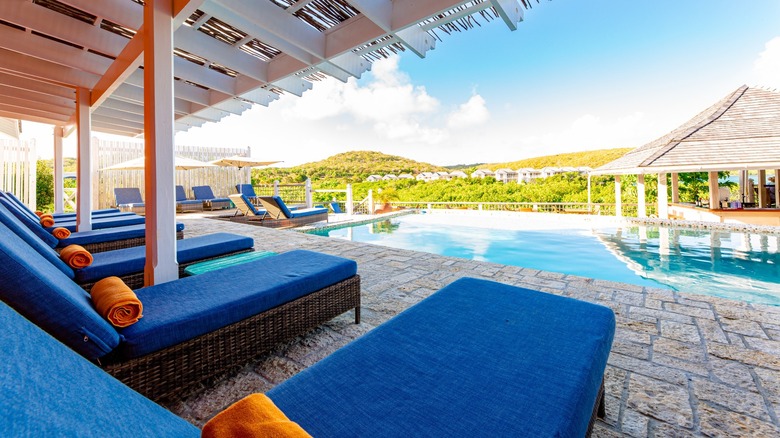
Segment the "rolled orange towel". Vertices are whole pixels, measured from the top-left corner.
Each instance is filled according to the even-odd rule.
[[[90,292],[92,301],[98,313],[116,327],[126,327],[135,323],[142,318],[143,306],[141,302],[133,291],[118,277],[107,277],[95,283]]]
[[[40,218],[44,213],[41,211],[36,210],[34,213]]]
[[[80,245],[71,244],[61,250],[60,254],[60,258],[69,266],[74,269],[82,269],[92,264],[93,258],[91,254]]]
[[[47,213],[40,216],[40,222],[43,227],[50,227],[54,225],[55,221],[52,215]]]
[[[66,228],[60,227],[56,227],[52,232],[53,236],[57,238],[58,239],[64,239],[70,236],[71,232]]]
[[[265,394],[251,394],[222,411],[206,423],[201,432],[201,438],[232,438],[236,437],[249,438],[301,438],[312,437],[296,423],[289,420],[281,410]]]

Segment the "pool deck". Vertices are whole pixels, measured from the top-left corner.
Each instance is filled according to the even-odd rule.
[[[187,397],[165,404],[168,409],[199,426],[225,407],[251,393],[266,391],[460,277],[468,276],[489,279],[601,304],[612,308],[617,318],[617,330],[606,373],[607,420],[598,422],[593,437],[726,436],[777,437],[780,432],[780,308],[698,295],[688,294],[477,261],[466,260],[263,227],[203,218],[193,215],[179,215],[176,220],[185,223],[185,237],[221,231],[246,235],[255,238],[255,249],[281,252],[301,248],[345,257],[357,261],[362,281],[362,323],[356,326],[351,311],[261,357],[232,376]]]

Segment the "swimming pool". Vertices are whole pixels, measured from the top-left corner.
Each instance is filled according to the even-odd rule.
[[[663,288],[780,306],[780,236],[731,232],[657,227],[621,226],[591,222],[576,217],[552,218],[548,215],[500,216],[422,214],[405,216],[368,224],[327,230],[313,230],[314,234],[462,258],[562,273],[651,287]]]

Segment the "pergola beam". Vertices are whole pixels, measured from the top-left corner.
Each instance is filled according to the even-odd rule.
[[[58,97],[65,98],[75,103],[75,89],[70,87],[40,81],[33,78],[26,77],[0,71],[0,86],[15,88],[43,95],[48,95]]]

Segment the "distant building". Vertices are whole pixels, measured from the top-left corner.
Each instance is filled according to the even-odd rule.
[[[412,175],[407,173],[402,173],[404,174],[399,174],[397,177],[397,179],[414,179],[414,175],[413,177]]]
[[[460,170],[455,170],[457,171],[450,172],[449,176],[450,174],[451,179],[454,178],[467,178],[468,176],[466,173]]]
[[[479,169],[474,172],[471,175],[472,178],[485,178],[486,176],[490,176],[490,177],[494,176],[494,174],[491,170],[487,169]]]
[[[366,178],[367,183],[368,182],[374,182],[382,180],[382,176],[378,175],[371,175]]]
[[[433,180],[449,180],[451,175],[447,172],[436,172],[432,173],[431,178]]]
[[[393,174],[386,174],[383,178],[382,176],[382,180],[396,180],[397,178],[397,176]]]
[[[540,170],[532,168],[522,168],[517,170],[518,176],[518,181],[526,182],[527,183],[535,179],[542,177],[542,173]]]
[[[514,170],[506,168],[496,170],[495,175],[496,180],[504,183],[513,182],[518,182],[518,173]]]
[[[433,173],[429,172],[422,172],[416,176],[416,180],[421,181],[429,181],[433,179]]]
[[[545,167],[541,169],[541,176],[542,178],[546,178],[558,174],[562,173],[561,168],[555,167]]]
[[[593,170],[591,167],[585,166],[579,166],[581,167],[577,167],[577,171],[582,174],[586,174],[592,171]]]

